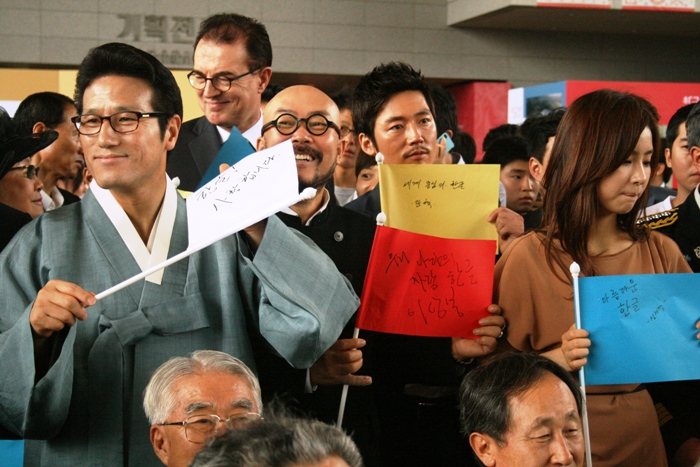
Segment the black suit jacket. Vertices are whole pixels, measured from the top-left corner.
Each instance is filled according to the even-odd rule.
[[[639,221],[647,226],[672,238],[678,245],[693,271],[697,273],[700,272],[700,208],[695,198],[695,191],[693,191],[681,205],[669,211],[649,216]]]
[[[30,215],[15,209],[5,204],[0,203],[0,219],[2,219],[2,223],[0,225],[0,252],[7,245],[14,236],[25,224],[29,223],[32,219]],[[7,434],[0,428],[0,439],[7,439],[2,436]]]
[[[408,336],[395,334],[372,333],[369,337],[369,331],[363,331],[362,335],[372,347],[371,374],[373,378],[373,390],[378,412],[381,436],[379,441],[384,465],[415,465],[470,466],[469,446],[460,437],[459,431],[456,393],[464,373],[469,369],[456,363],[452,356],[450,338]],[[345,205],[345,208],[374,219],[381,210],[381,201],[379,184],[373,190]],[[421,397],[408,393],[406,388],[420,385],[433,395],[426,397]],[[445,397],[433,397],[437,390],[444,391]]]
[[[168,154],[166,171],[171,178],[179,177],[180,181],[179,190],[194,191],[217,154],[222,145],[222,141],[216,126],[208,122],[205,116],[186,122],[182,125],[176,145]]]
[[[381,212],[381,208],[379,184],[377,184],[374,189],[368,192],[354,200],[346,204],[344,207],[348,209],[371,218],[375,220],[377,214]]]
[[[70,192],[60,188],[58,188],[59,192],[60,192],[64,199],[63,206],[69,205],[80,201],[82,199],[81,198],[74,194]]]
[[[646,206],[651,206],[660,202],[664,200],[670,196],[674,196],[678,193],[674,190],[658,186],[652,185],[650,188],[650,193],[648,201]]]

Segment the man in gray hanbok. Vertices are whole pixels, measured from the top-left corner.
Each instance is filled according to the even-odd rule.
[[[248,333],[257,333],[295,368],[309,367],[336,339],[359,303],[351,288],[332,263],[307,238],[287,228],[274,216],[97,302],[94,295],[187,248],[186,205],[165,173],[166,152],[175,145],[182,117],[182,101],[172,74],[152,56],[125,44],[107,44],[92,50],[81,64],[75,89],[79,115],[76,119],[87,164],[96,181],[81,202],[41,216],[23,229],[0,255],[0,426],[27,439],[25,458],[26,465],[158,465],[149,440],[149,425],[140,407],[142,393],[152,372],[167,359],[202,349],[220,350],[237,357],[255,369]]]

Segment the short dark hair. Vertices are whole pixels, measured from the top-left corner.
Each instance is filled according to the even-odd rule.
[[[434,107],[428,86],[419,70],[415,70],[408,64],[401,62],[390,62],[376,67],[361,78],[355,90],[352,103],[353,123],[358,134],[363,133],[367,135],[375,146],[374,129],[377,116],[382,109],[387,100],[396,94],[407,91],[418,91],[422,93],[431,112],[434,116]]]
[[[508,164],[514,161],[523,161],[528,162],[529,158],[527,150],[527,145],[524,139],[518,136],[507,136],[495,140],[490,146],[488,151],[485,155],[481,162],[485,164],[499,164],[502,170]]]
[[[526,140],[527,146],[528,156],[534,158],[542,163],[549,137],[554,137],[559,124],[565,112],[565,108],[562,107],[551,111],[545,115],[539,114],[528,117],[519,127],[517,133]]]
[[[502,137],[507,136],[512,136],[517,134],[518,129],[518,125],[506,123],[493,128],[489,130],[484,139],[482,143],[482,152],[487,153],[490,146],[494,141]]]
[[[349,87],[344,87],[339,91],[330,96],[338,108],[340,110],[347,109],[352,111],[352,101],[354,89]]]
[[[34,124],[41,122],[50,129],[54,129],[64,121],[65,111],[67,106],[75,107],[74,103],[68,96],[53,92],[42,92],[31,94],[22,101],[15,112],[14,121],[19,135],[32,135]]]
[[[477,149],[476,142],[470,133],[459,131],[453,136],[454,148],[452,153],[461,155],[463,160],[467,164],[473,164],[476,157]],[[457,163],[458,161],[453,158],[453,163]]]
[[[360,172],[365,169],[375,166],[377,163],[376,158],[368,155],[364,152],[360,150],[357,157],[355,171],[356,177],[359,177]]]
[[[434,83],[428,83],[434,107],[434,115],[438,136],[442,135],[446,130],[451,130],[454,136],[458,130],[458,126],[457,105],[454,96],[443,87]]]
[[[107,43],[91,50],[81,63],[77,74],[74,98],[79,115],[83,110],[83,96],[86,89],[94,80],[108,75],[123,76],[140,79],[149,84],[152,90],[151,106],[153,111],[163,112],[167,115],[158,117],[162,137],[164,136],[168,121],[172,116],[177,115],[183,118],[183,105],[179,87],[171,71],[167,68],[152,55],[125,43]]]
[[[197,467],[291,467],[301,464],[317,464],[330,457],[337,457],[343,460],[351,467],[362,467],[363,462],[358,449],[350,437],[339,428],[314,420],[276,416],[265,413],[265,418],[251,423],[241,428],[230,431],[214,440],[197,454],[191,465]]]
[[[264,90],[261,95],[261,102],[269,102],[273,98],[280,92],[286,88],[282,85],[277,83],[270,83]]]
[[[472,370],[465,376],[460,389],[460,409],[462,433],[468,437],[472,433],[481,433],[489,436],[498,442],[503,444],[513,414],[510,409],[510,400],[534,387],[549,372],[565,383],[571,391],[576,402],[578,414],[582,414],[582,394],[576,382],[571,375],[559,365],[551,360],[538,355],[516,352],[509,352],[496,355],[480,366]]]
[[[695,104],[688,104],[678,109],[669,120],[666,130],[666,148],[671,150],[675,141],[678,137],[680,125],[686,122],[691,111]]]
[[[194,45],[194,50],[202,39],[217,43],[230,44],[243,40],[248,57],[248,64],[251,69],[272,67],[272,49],[269,36],[265,26],[256,19],[233,13],[221,13],[206,18],[201,24]]]

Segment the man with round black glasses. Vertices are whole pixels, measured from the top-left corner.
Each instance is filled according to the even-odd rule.
[[[193,192],[234,126],[254,147],[262,128],[261,96],[271,79],[272,51],[268,34],[264,25],[254,19],[231,13],[213,15],[203,21],[195,41],[194,56],[194,69],[188,76],[189,83],[194,89],[204,116],[184,123],[176,146],[169,153],[167,171],[169,175],[180,179],[180,189]]]
[[[335,204],[325,183],[332,179],[338,156],[347,144],[347,127],[341,130],[339,110],[331,98],[318,89],[310,86],[291,86],[279,92],[265,107],[262,133],[256,149],[263,150],[290,139],[293,145],[300,188],[312,187],[318,191],[312,199],[300,202],[276,214],[286,225],[305,234],[328,255],[341,273],[349,279],[356,293],[361,295],[375,229],[374,220]],[[376,425],[373,421],[374,408],[370,385],[372,381],[365,368],[363,374],[354,374],[362,367],[364,339],[352,339],[354,319],[344,328],[341,338],[309,369],[307,394],[300,394],[303,377],[285,362],[260,352],[255,355],[267,401],[270,392],[290,392],[308,411],[321,420],[330,423],[336,420],[343,383],[351,385],[344,427],[351,432],[368,465],[375,465],[378,453]],[[317,387],[311,395],[311,387]]]

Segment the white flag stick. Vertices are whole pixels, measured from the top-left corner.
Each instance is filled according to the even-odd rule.
[[[344,384],[342,390],[339,409],[336,426],[341,429],[343,420],[348,391],[349,385]],[[353,334],[353,339],[359,338],[359,328],[355,327]]]
[[[248,226],[235,226],[235,227],[220,234],[210,238],[207,241],[197,245],[188,247],[188,249],[122,282],[100,293],[95,296],[96,300],[104,298],[126,287],[147,277],[152,274],[185,258],[200,250],[241,230]],[[312,188],[306,188],[297,198],[285,204],[285,206],[292,205],[304,200],[312,198],[315,194],[316,190]],[[252,225],[274,214],[278,209],[271,213],[266,212],[251,221],[248,225]]]
[[[348,384],[344,385],[342,390],[340,403],[337,421],[336,425],[339,429],[342,425],[347,397],[348,389]],[[376,217],[376,221],[378,226],[383,226],[386,221],[386,215],[381,211]],[[379,152],[376,156],[378,164],[382,164],[384,159],[383,155]],[[355,339],[359,337],[359,328],[355,327],[353,334],[353,338]]]
[[[582,411],[584,438],[586,457],[586,465],[589,467],[593,467],[590,440],[590,433],[587,412],[586,389],[584,365],[579,369],[579,378],[582,395],[582,400],[583,404]],[[570,271],[572,278],[574,293],[575,319],[576,328],[581,329],[580,301],[579,298],[579,282],[580,266],[574,261],[570,266]]]

